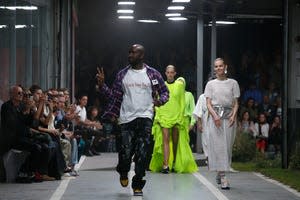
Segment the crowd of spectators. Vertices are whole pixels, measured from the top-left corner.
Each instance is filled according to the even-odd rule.
[[[33,85],[28,89],[18,85],[10,87],[9,94],[10,99],[2,104],[1,109],[1,132],[0,157],[2,162],[5,155],[12,149],[27,152],[29,156],[25,160],[20,169],[16,181],[21,182],[35,182],[60,180],[62,176],[78,176],[75,166],[82,155],[91,156],[100,155],[99,150],[104,151],[116,151],[115,138],[110,135],[107,138],[103,133],[103,127],[99,115],[99,108],[95,106],[87,109],[86,108],[88,96],[84,94],[78,95],[78,100],[76,104],[71,104],[68,89],[56,89],[52,88],[44,91],[37,85]],[[2,163],[0,170],[2,170],[1,176],[2,181],[5,180]]]
[[[237,78],[239,81],[242,93],[240,100],[239,116],[238,129],[238,133],[247,134],[256,141],[256,146],[257,150],[263,153],[266,151],[277,153],[281,153],[282,135],[281,121],[282,117],[282,107],[281,96],[282,92],[280,86],[282,80],[280,75],[282,68],[281,57],[279,52],[275,52],[274,56],[267,61],[260,53],[256,57],[248,52],[242,56],[242,60],[241,69]]]

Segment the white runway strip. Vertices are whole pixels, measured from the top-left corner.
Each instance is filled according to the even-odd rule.
[[[69,183],[70,179],[64,179],[66,180],[62,180],[59,186],[53,194],[51,198],[49,199],[52,200],[60,200],[63,195],[65,192]]]
[[[69,178],[65,179],[63,179],[60,184],[59,186],[53,194],[51,198],[49,199],[52,200],[60,200],[65,192],[71,179]],[[75,170],[79,170],[86,157],[85,156],[81,156],[79,163],[75,165]]]
[[[218,188],[217,188],[203,176],[198,172],[192,174],[201,182],[201,183],[207,187],[218,200],[229,200],[225,195],[220,192]]]
[[[254,173],[256,172],[252,173],[259,177],[269,182],[281,187],[290,192],[294,194],[295,196],[300,197],[300,192],[299,192],[294,189],[279,182],[275,180],[269,178],[259,173]]]

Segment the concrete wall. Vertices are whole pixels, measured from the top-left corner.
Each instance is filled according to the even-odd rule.
[[[288,81],[289,79],[288,86],[288,98],[289,96],[288,103],[288,107],[292,109],[296,108],[300,108],[300,1],[298,0],[291,0],[289,4],[289,39],[288,46],[289,44],[288,69]],[[299,2],[298,4],[296,3]]]
[[[44,89],[55,87],[57,88],[64,87],[72,89],[72,70],[71,55],[74,49],[71,45],[72,12],[72,0],[34,0],[32,1],[26,0],[32,5],[38,6],[38,10],[34,11],[20,12],[4,12],[0,13],[1,23],[9,25],[10,28],[2,29],[0,33],[1,42],[0,43],[0,66],[1,70],[0,79],[0,99],[4,101],[8,100],[8,88],[13,85],[20,84],[28,88],[33,84],[38,84]],[[32,29],[18,29],[12,28],[16,23],[21,24],[32,24],[36,27]],[[14,0],[16,5],[21,5],[19,1]]]
[[[288,67],[287,78],[288,82],[287,93],[287,107],[288,107],[286,120],[287,124],[287,154],[288,158],[293,153],[296,144],[300,142],[300,127],[299,123],[300,119],[300,0],[289,0],[288,3],[288,49]]]

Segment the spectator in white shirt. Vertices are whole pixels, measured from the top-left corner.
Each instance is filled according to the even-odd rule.
[[[264,153],[267,145],[267,141],[269,134],[269,125],[267,122],[266,117],[264,113],[260,113],[262,114],[259,114],[258,122],[256,123],[255,124],[253,130],[252,130],[254,134],[253,135],[256,139],[256,147],[260,152]]]

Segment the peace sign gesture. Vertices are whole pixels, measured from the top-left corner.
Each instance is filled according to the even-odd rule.
[[[105,78],[104,73],[103,67],[102,66],[100,70],[98,66],[97,68],[97,72],[96,76],[97,80],[97,85],[100,87],[102,87],[104,83]]]

